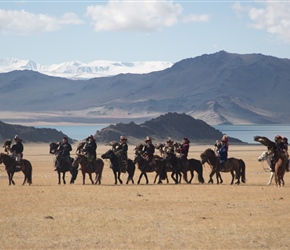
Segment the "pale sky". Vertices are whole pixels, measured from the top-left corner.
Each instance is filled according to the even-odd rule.
[[[238,54],[260,53],[281,58],[290,58],[290,1],[197,1],[191,0],[177,1],[160,1],[156,0],[144,1],[71,1],[67,0],[59,1],[55,0],[39,1],[0,1],[0,58],[16,58],[25,60],[29,59],[44,65],[66,62],[76,60],[86,63],[98,60],[103,60],[127,62],[142,61],[166,61],[177,62],[183,59],[214,53],[221,50]]]

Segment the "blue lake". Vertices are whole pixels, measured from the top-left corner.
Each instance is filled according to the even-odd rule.
[[[252,138],[257,135],[265,136],[272,140],[274,139],[275,135],[280,134],[278,135],[285,136],[290,139],[290,124],[280,124],[278,125],[218,125],[213,127],[219,130],[223,133],[228,135],[228,136],[236,138],[249,143],[255,143]],[[95,135],[96,131],[108,126],[108,124],[100,124],[98,125],[81,125],[59,126],[50,126],[52,125],[44,126],[36,126],[39,128],[53,128],[63,132],[63,133],[72,138],[78,140],[82,140],[92,134]],[[118,138],[115,139],[118,140]]]
[[[256,143],[253,139],[253,137],[257,135],[262,136],[264,136],[270,139],[270,140],[274,140],[275,135],[279,134],[279,135],[287,137],[289,140],[290,134],[290,125],[288,124],[278,124],[274,125],[221,125],[213,126],[217,129],[231,137],[233,137],[249,143]]]

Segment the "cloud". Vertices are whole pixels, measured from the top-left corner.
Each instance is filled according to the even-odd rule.
[[[251,21],[250,27],[259,30],[264,30],[284,42],[290,43],[290,2],[282,2],[284,1],[276,2],[270,2],[266,1],[262,3],[263,7],[259,8],[251,6],[243,7],[238,3],[233,5],[233,9],[240,15],[241,13],[246,12]]]
[[[35,14],[27,12],[23,10],[17,11],[19,10],[6,10],[0,9],[0,34],[13,34],[24,35],[36,33],[47,32],[52,32],[61,29],[63,25],[73,25],[80,24],[83,22],[73,13],[65,13],[62,17],[58,19],[44,14]]]
[[[156,31],[166,27],[170,27],[180,22],[205,22],[209,20],[209,15],[196,15],[182,16],[183,9],[181,5],[170,1],[152,1],[142,1],[138,2],[134,1],[110,1],[105,5],[92,5],[87,7],[86,15],[92,18],[95,31],[138,31],[147,32]]]

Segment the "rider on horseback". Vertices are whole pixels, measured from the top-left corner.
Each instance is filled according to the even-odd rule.
[[[269,171],[274,172],[275,170],[275,165],[278,159],[278,152],[284,151],[286,154],[286,149],[285,144],[282,140],[282,137],[280,135],[276,135],[274,139],[276,145],[276,149],[272,158],[271,159],[271,164],[270,166],[271,170]]]
[[[189,150],[189,144],[190,142],[188,138],[184,137],[182,141],[182,143],[178,149],[177,150],[177,151],[179,154],[178,158],[182,159],[182,166],[180,167],[185,168],[187,163],[187,158]]]
[[[88,161],[90,162],[90,166],[92,170],[95,170],[95,166],[97,154],[96,152],[97,148],[97,144],[95,139],[93,135],[89,135],[91,136],[87,137],[86,142],[83,148],[83,151],[87,157]]]
[[[145,140],[146,145],[144,147],[143,152],[142,150],[143,155],[147,161],[148,166],[152,167],[152,166],[154,163],[154,156],[155,148],[150,137],[148,135]]]
[[[72,151],[72,148],[70,143],[68,143],[68,139],[65,135],[62,140],[59,144],[58,151],[58,155],[57,159],[58,161],[58,157],[64,157],[66,162],[67,162],[67,164],[71,165],[70,151]],[[57,171],[57,169],[59,166],[59,164],[56,164],[56,168],[55,171]]]
[[[21,161],[23,153],[24,148],[22,143],[22,139],[19,138],[18,135],[15,135],[14,140],[15,142],[11,149],[12,156],[14,159],[16,163],[16,170],[20,170],[21,166]]]
[[[228,156],[228,142],[227,138],[223,137],[221,141],[221,146],[217,151],[219,158],[219,165],[220,171],[223,171],[224,170],[224,166],[223,163],[227,160]]]
[[[128,156],[127,155],[128,149],[127,138],[124,136],[120,136],[120,143],[118,147],[116,149],[116,155],[118,156],[120,168],[121,172],[126,173],[127,167],[127,160]]]
[[[165,153],[170,154],[174,154],[174,147],[173,143],[175,143],[170,139],[172,138],[168,138],[167,143],[167,144],[164,148]]]

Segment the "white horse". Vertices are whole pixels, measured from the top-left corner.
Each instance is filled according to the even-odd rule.
[[[271,152],[270,154],[266,151],[265,151],[258,157],[258,161],[262,162],[265,161],[266,161],[269,167],[270,168],[264,168],[264,167],[263,165],[264,170],[268,172],[270,171],[270,178],[267,184],[268,185],[270,185],[272,183],[272,179],[273,179],[275,173],[271,170],[271,159],[273,155]]]

